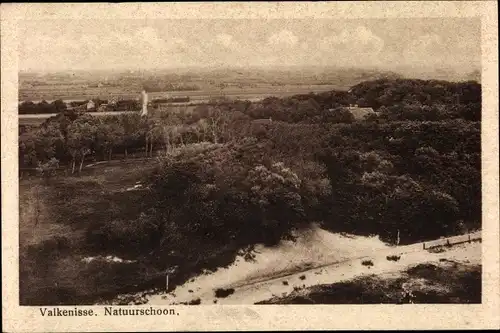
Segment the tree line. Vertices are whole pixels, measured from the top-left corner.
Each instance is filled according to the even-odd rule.
[[[21,102],[18,107],[18,114],[51,114],[65,112],[63,111],[79,108],[83,111],[90,112],[98,111],[101,105],[105,106],[102,111],[136,111],[140,109],[141,105],[140,101],[133,99],[124,99],[109,103],[109,100],[96,98],[92,100],[95,107],[88,109],[86,108],[87,104],[90,100],[74,101],[67,103],[60,99],[49,103],[48,101],[43,100],[37,103],[26,101]],[[190,97],[172,97],[168,98],[160,98],[151,100],[151,107],[156,108],[162,104],[169,103],[186,103],[190,101]]]
[[[160,118],[148,118],[133,114],[97,118],[87,114],[65,112],[47,120],[41,127],[19,134],[19,166],[36,168],[48,175],[55,164],[67,165],[71,172],[81,171],[86,161],[112,159],[117,152],[127,158],[129,151],[142,151],[149,157],[159,152],[169,161],[161,172],[190,172],[199,185],[226,183],[213,198],[243,203],[254,190],[260,195],[247,209],[260,211],[241,225],[257,223],[253,218],[271,216],[258,223],[270,223],[271,228],[289,230],[290,225],[310,217],[325,221],[335,218],[335,228],[368,233],[383,230],[393,233],[399,230],[403,236],[411,240],[423,234],[436,235],[457,227],[456,221],[461,220],[474,224],[480,220],[480,123],[468,117],[460,117],[459,109],[477,105],[477,97],[468,96],[478,89],[450,83],[449,91],[458,91],[466,95],[452,98],[445,94],[437,111],[439,118],[414,118],[409,111],[400,113],[401,117],[390,117],[393,106],[379,106],[379,116],[358,121],[341,112],[320,121],[306,121],[298,116],[315,118],[313,114],[327,106],[346,104],[344,92],[302,95],[283,99],[269,98],[259,103],[244,101],[225,102],[213,105],[200,105],[191,113],[160,113]],[[404,83],[402,90],[413,96],[423,90],[421,81],[415,79],[413,92],[409,90],[407,81],[394,80],[390,85],[385,81],[376,81],[353,87],[355,96],[360,88],[391,87]],[[235,192],[239,193],[238,200],[226,196]],[[377,90],[381,97],[387,93],[386,88]],[[278,211],[296,216],[279,217]],[[262,212],[265,202],[271,211],[267,213]],[[228,223],[236,223],[237,217],[233,215]],[[271,235],[264,226],[261,234]],[[218,215],[204,219],[206,224]],[[229,177],[233,182],[234,188],[227,184]],[[439,227],[430,229],[426,222]],[[250,181],[250,173],[257,178]],[[430,80],[429,85],[433,87],[436,83]]]
[[[24,101],[19,104],[18,109],[18,114],[48,114],[61,113],[73,109],[79,109],[91,112],[97,111],[102,104],[106,105],[106,111],[132,111],[140,109],[140,103],[135,100],[121,100],[111,104],[108,104],[108,100],[97,98],[92,99],[94,104],[93,108],[87,110],[87,103],[91,100],[72,101],[67,103],[60,99],[50,102],[43,100],[37,103],[30,101]]]

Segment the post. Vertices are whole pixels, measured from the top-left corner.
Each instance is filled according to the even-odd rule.
[[[468,242],[471,243],[471,237],[469,233],[468,238]]]
[[[168,293],[169,285],[169,276],[167,272],[166,277],[166,290]]]
[[[423,244],[423,249],[425,250],[426,249],[425,242]]]

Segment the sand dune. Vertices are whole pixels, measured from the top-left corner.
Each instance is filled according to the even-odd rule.
[[[169,294],[160,294],[149,296],[148,303],[154,304],[182,302],[186,302],[194,298],[203,298],[212,302],[214,298],[214,290],[218,288],[237,288],[250,283],[256,283],[306,270],[312,268],[336,262],[344,261],[371,252],[390,248],[377,238],[373,237],[346,236],[331,233],[316,226],[311,229],[298,233],[296,241],[282,241],[277,247],[266,247],[258,244],[255,248],[255,257],[253,261],[245,261],[242,256],[238,256],[234,263],[228,267],[206,275],[201,275],[183,285],[179,286]]]
[[[201,304],[251,304],[274,297],[287,295],[295,289],[348,280],[366,274],[377,274],[398,273],[411,266],[419,263],[437,261],[442,258],[480,263],[481,253],[480,243],[465,244],[454,247],[443,253],[433,253],[424,250],[422,243],[396,247],[388,246],[375,237],[365,237],[333,234],[316,226],[309,230],[300,232],[295,241],[283,241],[277,246],[271,248],[257,245],[254,261],[245,261],[240,255],[232,265],[212,273],[201,275],[178,287],[169,293],[160,293],[147,296],[147,304],[171,304],[188,303],[194,300],[200,300]],[[217,298],[214,291],[219,288],[235,290],[228,297]],[[451,237],[457,242],[468,240],[468,235]],[[386,260],[388,255],[400,255],[401,259],[397,261]],[[373,266],[362,265],[362,260],[372,260]],[[480,237],[480,233],[473,234],[473,239]]]

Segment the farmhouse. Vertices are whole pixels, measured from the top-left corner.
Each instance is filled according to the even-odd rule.
[[[96,105],[95,107],[95,102],[94,102],[91,100],[89,100],[86,106],[87,111],[90,110],[95,109]]]

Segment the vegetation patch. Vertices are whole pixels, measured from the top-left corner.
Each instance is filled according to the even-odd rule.
[[[388,304],[404,303],[408,301],[403,290],[411,290],[413,303],[426,303],[430,304],[449,303],[472,303],[477,304],[481,303],[481,266],[469,266],[461,264],[451,265],[444,263],[441,267],[431,264],[423,264],[412,267],[403,273],[401,277],[395,278],[386,278],[374,275],[357,278],[351,281],[310,287],[303,290],[295,289],[290,295],[283,297],[276,297],[256,304],[379,304],[383,303]]]
[[[368,266],[369,267],[374,265],[373,261],[371,260],[364,260],[360,263],[364,266]]]
[[[232,288],[227,289],[219,288],[215,290],[215,297],[220,298],[225,298],[234,293],[236,289]]]
[[[447,251],[446,247],[444,246],[434,246],[436,247],[431,247],[427,249],[426,250],[431,253],[442,253]]]
[[[187,303],[187,305],[199,305],[201,304],[201,300],[202,299],[199,298],[195,299]]]

